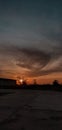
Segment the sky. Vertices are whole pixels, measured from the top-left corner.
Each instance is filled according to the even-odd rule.
[[[33,79],[37,79],[37,82],[40,83],[51,83],[52,81],[56,79],[60,82],[62,83],[62,1],[60,0],[46,0],[9,0],[0,0],[0,77],[15,79],[18,77],[23,77],[29,81],[32,81]]]

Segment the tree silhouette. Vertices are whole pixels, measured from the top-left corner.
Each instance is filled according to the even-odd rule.
[[[32,84],[37,85],[37,83],[36,79],[34,79],[34,83]]]
[[[59,84],[58,80],[54,80],[53,83],[54,86],[58,86]]]
[[[24,79],[22,85],[27,85],[26,79],[25,81]]]

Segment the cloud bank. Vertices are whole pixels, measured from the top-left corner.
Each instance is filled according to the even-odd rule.
[[[25,76],[30,77],[37,77],[52,74],[50,73],[55,73],[62,72],[62,59],[61,44],[58,48],[54,48],[52,53],[48,53],[48,51],[46,52],[38,49],[28,48],[21,48],[17,46],[5,46],[0,48],[0,53],[4,55],[1,57],[5,57],[7,58],[8,56],[8,62],[6,62],[6,64],[4,60],[4,65],[5,67],[5,63],[7,66],[7,63],[9,63],[8,66],[8,70],[6,71],[10,71],[8,72],[13,74],[13,70],[16,74],[17,73],[21,72],[19,73],[22,74],[24,73],[21,73],[22,71],[25,72]],[[1,72],[2,74],[3,70],[2,67],[0,66]],[[17,72],[17,68],[19,68],[19,71]],[[3,64],[3,61],[1,61],[2,62]],[[15,70],[14,68],[15,66]]]

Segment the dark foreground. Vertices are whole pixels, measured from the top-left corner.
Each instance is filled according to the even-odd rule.
[[[8,91],[8,89],[4,90],[6,89],[2,89],[1,88],[0,93],[7,93],[5,94],[0,96],[0,130],[62,130],[62,91],[61,93],[59,92],[43,91],[37,90],[39,91],[35,90],[13,90],[9,89]]]

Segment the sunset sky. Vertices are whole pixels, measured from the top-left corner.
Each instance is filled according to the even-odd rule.
[[[17,77],[23,77],[29,81],[32,81],[33,79],[37,79],[37,82],[40,83],[50,83],[55,79],[59,80],[62,84],[62,1],[60,0],[0,0],[0,77],[15,79],[17,79]]]

